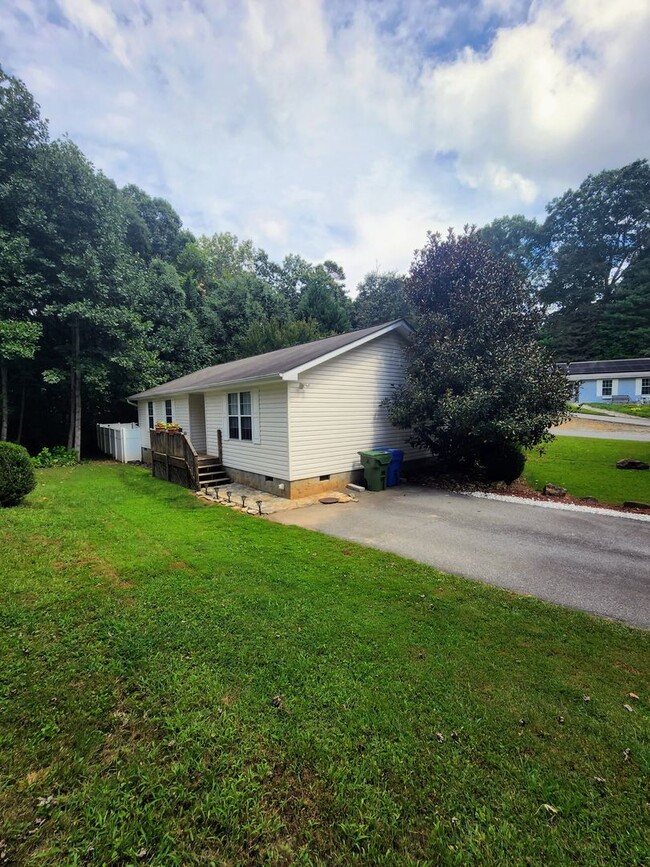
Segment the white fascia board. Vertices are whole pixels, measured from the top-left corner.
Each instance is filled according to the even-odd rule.
[[[373,333],[303,364],[282,374],[281,378],[286,381],[298,381],[299,375],[304,372],[314,367],[339,356],[349,351],[367,343],[395,330],[407,330],[410,334],[415,330],[402,319],[385,327]]]
[[[569,375],[567,376],[568,380],[573,381],[602,380],[603,379],[625,379],[644,378],[650,376],[650,371],[646,372],[638,372],[623,373],[618,373],[578,374]]]

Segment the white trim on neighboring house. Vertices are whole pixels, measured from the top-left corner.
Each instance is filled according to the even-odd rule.
[[[647,386],[648,389],[645,393],[643,390],[643,380],[650,380],[650,372],[649,374],[638,377],[635,382],[635,395],[641,396],[645,396],[650,397],[650,385]]]
[[[618,379],[609,376],[605,376],[596,380],[596,393],[598,397],[610,397],[618,395]],[[611,382],[611,391],[607,394],[603,396],[603,384],[606,382]]]
[[[300,374],[314,367],[339,356],[395,330],[407,328],[409,333],[413,333],[414,329],[404,321],[400,320],[389,325],[384,328],[370,334],[344,346],[325,354],[281,374],[281,378],[286,381],[297,381]]]

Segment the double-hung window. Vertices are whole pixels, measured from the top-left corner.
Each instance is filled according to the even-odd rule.
[[[645,377],[641,379],[641,395],[646,396],[650,396],[650,377]]]
[[[613,380],[611,379],[602,379],[602,396],[604,397],[608,396],[612,396]]]
[[[171,398],[165,401],[165,419],[167,424],[171,424],[173,421],[172,402]]]
[[[228,393],[229,438],[245,441],[252,441],[253,435],[252,400],[251,391]]]
[[[155,426],[154,415],[154,405],[153,401],[149,401],[147,406],[148,408],[148,426],[150,430],[153,430]]]

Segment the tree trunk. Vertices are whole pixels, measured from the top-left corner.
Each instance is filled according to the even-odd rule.
[[[70,369],[70,381],[69,404],[69,423],[67,447],[69,451],[73,451],[74,442],[75,420],[75,414],[74,410],[75,406],[75,367],[74,362],[71,362]]]
[[[74,449],[77,454],[77,459],[80,460],[81,454],[81,380],[80,357],[80,328],[77,322],[75,329],[75,397],[74,404],[75,418],[74,441]]]
[[[24,376],[23,377],[22,384],[18,427],[16,439],[17,444],[21,442],[23,429],[24,415],[25,408],[26,390],[26,384]]]
[[[7,441],[9,408],[8,403],[8,378],[7,365],[6,361],[1,361],[0,366],[1,395],[0,398],[2,405],[2,413],[0,429],[0,441]]]

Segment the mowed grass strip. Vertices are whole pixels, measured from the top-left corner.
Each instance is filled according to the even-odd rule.
[[[616,468],[617,461],[626,458],[640,459],[650,464],[650,442],[613,440],[581,437],[561,436],[547,446],[543,454],[533,451],[528,453],[523,478],[535,489],[542,490],[545,484],[550,483],[565,487],[570,494],[577,497],[594,497],[605,504],[620,505],[625,501],[650,502],[650,470],[621,470]]]
[[[605,409],[637,417],[638,418],[650,419],[650,403],[642,404],[611,404],[595,403],[590,405],[601,409]]]
[[[39,485],[24,506],[0,513],[0,853],[12,864],[473,864],[643,864],[648,855],[649,641],[646,633],[446,575],[416,563],[328,537],[203,505],[182,489],[153,479],[141,469],[92,462],[73,469],[41,471]]]

